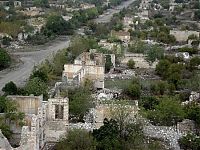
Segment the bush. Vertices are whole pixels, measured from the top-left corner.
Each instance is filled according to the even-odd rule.
[[[128,68],[130,69],[134,69],[135,67],[135,63],[133,59],[130,59],[127,64]]]
[[[13,95],[17,94],[18,90],[17,86],[14,84],[16,83],[14,83],[11,81],[5,85],[2,90],[4,93],[5,91],[5,95]]]
[[[193,134],[187,134],[187,135],[179,139],[179,141],[178,141],[180,145],[181,149],[186,150],[190,150],[188,149],[193,150],[199,150],[200,148],[200,140],[199,136],[197,136]]]
[[[0,48],[0,70],[4,69],[10,66],[11,62],[11,59],[9,55],[4,49]]]
[[[155,110],[151,110],[147,111],[147,118],[151,120],[156,125],[162,125],[167,126],[176,125],[177,122],[182,120],[183,118],[184,120],[185,115],[184,111],[179,101],[175,98],[167,97],[163,97],[165,98],[160,99],[159,105],[155,106]]]

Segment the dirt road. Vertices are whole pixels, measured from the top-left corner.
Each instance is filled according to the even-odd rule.
[[[39,50],[41,51],[23,52],[17,52],[12,54],[15,55],[20,58],[20,59],[22,62],[22,64],[17,67],[18,68],[4,70],[0,72],[0,89],[2,89],[7,82],[12,81],[15,83],[19,86],[25,85],[24,84],[26,80],[27,80],[33,69],[33,67],[39,64],[46,59],[50,58],[59,50],[65,48],[67,48],[69,44],[70,39],[67,39],[63,41],[53,41],[56,42],[51,44],[53,45],[49,46],[45,47],[46,48]]]
[[[33,69],[33,67],[39,64],[46,59],[52,56],[52,54],[57,52],[58,50],[69,47],[68,46],[70,41],[69,38],[66,38],[66,40],[61,40],[52,42],[50,45],[51,46],[45,46],[39,50],[30,52],[26,52],[26,50],[23,50],[23,52],[17,52],[12,54],[15,55],[19,57],[19,58],[23,63],[16,68],[12,69],[8,69],[6,70],[0,71],[0,92],[6,83],[13,81],[17,86],[21,86],[25,84],[26,81],[30,75]],[[135,1],[136,0],[128,0],[115,8],[107,10],[104,14],[95,19],[96,22],[101,23],[109,22],[110,21],[113,14],[117,13],[124,8],[128,7],[131,3]]]

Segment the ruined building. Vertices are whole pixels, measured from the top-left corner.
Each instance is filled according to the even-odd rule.
[[[74,61],[74,64],[65,64],[64,66],[63,77],[63,81],[69,85],[81,85],[85,80],[86,79],[92,80],[94,84],[94,87],[98,89],[103,89],[104,87],[104,80],[105,62],[105,58],[103,54],[101,53],[94,53],[84,52],[78,56]]]
[[[41,96],[8,96],[9,99],[15,101],[18,105],[18,111],[24,112],[25,114],[25,124],[21,129],[17,128],[12,128],[14,135],[16,135],[15,138],[20,146],[14,150],[37,150],[41,149],[47,144],[50,142],[55,142],[59,140],[66,132],[68,123],[68,109],[69,111],[68,104],[68,98],[62,98],[60,97],[52,98],[47,101],[43,101],[43,97]],[[2,146],[1,144],[0,147]]]
[[[118,39],[125,43],[129,43],[130,41],[130,33],[125,31],[120,31],[122,30],[118,31],[112,30],[111,33],[111,37],[117,38]]]

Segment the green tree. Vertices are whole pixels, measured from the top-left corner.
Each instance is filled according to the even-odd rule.
[[[200,58],[198,56],[194,56],[196,57],[191,58],[189,65],[191,70],[196,69],[200,64]]]
[[[44,72],[46,71],[42,68],[38,68],[40,69],[35,68],[30,76],[30,79],[37,78],[39,78],[41,81],[46,82],[48,81],[48,77],[47,72]]]
[[[154,46],[150,47],[146,53],[147,55],[146,60],[151,63],[154,63],[152,62],[156,61],[156,59],[160,60],[161,59],[164,57],[164,49],[157,45],[152,45]]]
[[[186,116],[188,119],[194,120],[197,125],[199,126],[200,124],[200,107],[196,104],[189,104],[191,105],[187,105],[185,108]]]
[[[167,97],[163,97],[165,98],[162,98],[157,106],[155,106],[155,110],[149,110],[147,113],[147,118],[151,120],[154,124],[159,125],[165,125],[167,126],[176,125],[177,122],[182,120],[185,116],[185,114],[183,108],[180,103],[176,98]]]
[[[135,63],[133,59],[130,59],[127,64],[128,68],[130,69],[134,69],[135,67]]]
[[[156,73],[161,76],[165,78],[167,77],[167,71],[170,66],[170,62],[168,60],[164,59],[160,60],[156,67]]]
[[[105,118],[104,121],[104,125],[100,127],[100,128],[93,131],[93,135],[97,142],[97,149],[102,149],[117,150],[126,149],[124,150],[139,148],[143,149],[144,148],[143,145],[144,139],[141,126],[139,125],[141,124],[130,124],[132,123],[126,124],[126,125],[123,131],[121,129],[120,131],[120,126],[118,121],[112,119],[110,120],[109,120]]]
[[[5,85],[2,90],[4,93],[5,91],[5,95],[16,95],[18,91],[18,89],[14,82],[12,81],[8,82],[10,83],[5,84]]]
[[[181,148],[181,149],[186,150],[190,150],[188,149],[195,150],[199,150],[200,148],[200,140],[199,136],[192,134],[187,134],[187,135],[179,139],[179,141],[178,141]]]
[[[9,38],[10,37],[4,36],[2,40],[2,44],[5,45],[9,46],[10,45],[11,39]]]
[[[127,89],[127,91],[126,91],[129,96],[133,98],[139,98],[141,93],[141,86],[137,84],[130,84]]]
[[[22,122],[23,124],[24,115],[25,117],[24,113],[18,112],[17,109],[17,104],[13,101],[5,97],[0,96],[0,113],[3,113],[3,115],[1,115],[0,120],[0,129],[1,129],[3,134],[9,139],[11,137],[12,133],[11,128],[10,130],[10,126],[11,120],[14,124],[15,123],[18,125],[23,125]]]
[[[46,99],[48,95],[47,94],[47,90],[48,88],[46,83],[37,77],[34,78],[29,80],[25,86],[24,88],[27,94],[30,94],[28,95],[32,94],[36,96],[42,95],[43,94]]]
[[[95,142],[92,135],[88,131],[81,129],[72,129],[74,130],[69,130],[65,138],[62,139],[56,144],[55,149],[58,150],[93,150],[97,149],[95,147]]]
[[[4,69],[10,66],[11,62],[11,59],[9,55],[4,49],[0,48],[0,70]]]
[[[48,7],[49,3],[48,4],[48,0],[34,0],[33,3],[35,6],[40,7]]]
[[[111,61],[111,56],[110,55],[106,55],[106,59],[105,68],[105,72],[108,73],[113,65]]]
[[[73,117],[78,118],[76,119],[82,121],[83,117],[89,110],[90,107],[91,109],[92,103],[92,97],[89,95],[91,94],[89,90],[85,88],[80,87],[80,88],[72,90],[69,90],[68,95],[70,101],[69,102],[69,110],[70,114],[72,117],[73,119]]]
[[[152,96],[145,96],[147,97],[142,97],[139,101],[139,105],[145,108],[145,110],[151,110],[155,109],[155,105],[156,107],[159,103],[159,101],[156,97]]]
[[[43,31],[45,35],[50,36],[53,34],[58,35],[71,34],[73,31],[72,32],[73,28],[70,22],[65,21],[62,17],[63,16],[56,15],[52,15],[47,18],[47,22],[45,26]]]

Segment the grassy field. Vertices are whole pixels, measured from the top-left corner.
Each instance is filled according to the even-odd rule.
[[[112,79],[108,79],[110,80],[105,80],[105,88],[114,89],[115,88],[122,89],[126,87],[127,87],[131,80],[126,80]]]

